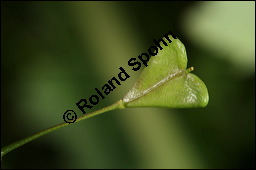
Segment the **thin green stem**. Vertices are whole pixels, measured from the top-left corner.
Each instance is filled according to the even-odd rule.
[[[9,152],[29,142],[33,140],[49,133],[66,126],[70,125],[70,124],[65,122],[60,124],[59,124],[41,131],[33,135],[26,138],[20,140],[1,149],[1,158]],[[122,100],[120,100],[115,103],[109,106],[96,111],[82,116],[78,118],[75,122],[75,123],[80,121],[100,114],[103,113],[113,110],[117,109],[121,109],[125,108],[125,107]],[[71,124],[73,124],[72,122]]]

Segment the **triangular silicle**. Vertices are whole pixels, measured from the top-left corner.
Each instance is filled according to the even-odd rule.
[[[123,100],[125,107],[160,107],[179,108],[202,107],[207,106],[209,98],[207,89],[203,81],[199,79],[195,74],[188,73],[193,70],[186,70],[187,64],[187,57],[185,47],[179,39],[168,36],[172,41],[166,47],[163,43],[159,44],[164,48],[162,50],[158,49],[159,51],[157,55],[151,57],[146,68],[142,72],[139,78],[133,87],[126,95]]]

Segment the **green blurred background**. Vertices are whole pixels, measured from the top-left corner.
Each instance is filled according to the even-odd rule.
[[[112,111],[66,127],[35,140],[7,154],[2,161],[2,168],[255,168],[255,41],[255,2],[5,2],[1,2],[1,138],[1,148],[22,138],[59,123],[63,122],[62,115],[68,109],[75,110],[78,116],[83,115],[74,104],[82,98],[88,98],[95,93],[94,88],[101,88],[107,81],[120,72],[118,68],[123,67],[131,77],[124,82],[91,110],[96,110],[111,104],[124,96],[136,81],[142,69],[137,72],[132,71],[127,62],[130,58],[134,58],[146,51],[153,44],[153,39],[159,39],[170,30],[185,44],[189,61],[188,65],[195,68],[193,73],[197,75],[204,81],[208,88],[210,99],[207,108],[189,109],[142,108]]]

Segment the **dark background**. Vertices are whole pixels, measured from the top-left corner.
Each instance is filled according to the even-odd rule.
[[[59,123],[63,122],[62,116],[65,111],[69,109],[75,110],[79,117],[83,114],[74,105],[82,98],[88,98],[95,93],[94,88],[100,88],[110,79],[119,73],[119,66],[131,71],[127,63],[130,58],[134,58],[146,51],[153,43],[153,39],[159,39],[170,30],[185,44],[188,56],[188,67],[192,66],[196,69],[192,72],[197,75],[204,81],[208,88],[210,100],[207,108],[186,109],[142,108],[119,110],[109,112],[61,129],[33,141],[7,154],[2,161],[2,168],[255,168],[255,38],[255,2],[5,2],[1,2],[1,148],[22,138]],[[138,77],[142,69],[137,72],[129,72],[131,77],[124,82],[96,106],[92,110],[96,110],[111,104],[123,97],[132,86]]]

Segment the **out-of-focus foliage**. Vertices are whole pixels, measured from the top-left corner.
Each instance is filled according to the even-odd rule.
[[[2,161],[2,168],[255,168],[255,94],[255,57],[255,32],[255,2],[250,2],[1,2],[1,148],[24,137],[63,121],[62,116],[67,109],[73,109],[79,116],[83,115],[74,104],[83,98],[88,98],[95,93],[94,87],[101,87],[110,79],[119,73],[119,66],[129,71],[127,62],[130,58],[135,57],[146,51],[153,43],[153,39],[159,39],[170,30],[184,43],[189,59],[188,67],[193,66],[197,69],[193,73],[202,78],[207,86],[210,97],[210,102],[206,108],[191,109],[166,109],[148,108],[128,109],[110,112],[67,127],[40,138],[6,155]],[[99,109],[110,104],[123,97],[132,86],[139,75],[139,72],[129,72],[130,77],[91,110]]]
[[[183,21],[183,27],[189,26],[190,29],[186,31],[186,35],[191,39],[193,43],[210,50],[215,50],[218,55],[215,57],[219,57],[231,63],[239,72],[245,76],[254,75],[255,61],[255,39],[252,37],[255,37],[255,2],[244,2],[239,2],[232,3],[228,2],[202,2],[197,8],[193,8],[185,12],[185,16]]]

